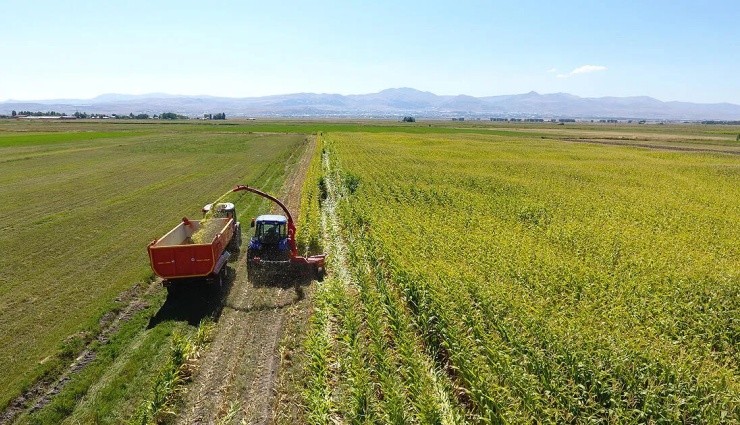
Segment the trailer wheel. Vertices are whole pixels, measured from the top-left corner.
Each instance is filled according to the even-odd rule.
[[[220,292],[222,291],[225,285],[228,278],[228,268],[225,264],[224,266],[218,274],[215,284],[217,291]]]
[[[232,237],[228,244],[226,249],[237,257],[240,251],[240,237],[238,233],[235,233]]]
[[[325,267],[323,266],[316,266],[314,269],[314,275],[316,280],[320,282],[324,280],[325,274]]]

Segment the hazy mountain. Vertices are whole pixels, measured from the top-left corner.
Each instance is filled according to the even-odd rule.
[[[466,117],[601,118],[690,120],[740,120],[740,105],[726,103],[702,104],[683,102],[663,102],[648,96],[585,98],[565,93],[542,94],[531,92],[525,94],[479,97],[463,95],[443,96],[410,88],[394,88],[371,94],[353,95],[304,93],[243,98],[235,98],[208,96],[189,96],[154,93],[142,95],[104,94],[91,99],[76,99],[0,102],[0,114],[9,114],[12,110],[51,111],[73,113],[77,111],[92,113],[118,114],[175,112],[183,115],[200,116],[205,113],[225,112],[228,117],[262,116],[309,117],[335,116],[354,117],[393,117],[406,115],[435,118]]]

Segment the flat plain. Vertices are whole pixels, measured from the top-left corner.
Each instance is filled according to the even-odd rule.
[[[734,423],[738,418],[740,315],[740,148],[738,127],[694,125],[505,124],[484,122],[294,121],[229,122],[219,124],[184,122],[0,122],[0,364],[0,403],[7,415],[0,422],[53,423],[189,422],[192,418],[222,423],[498,423],[571,422]],[[301,250],[329,252],[329,277],[293,293],[289,284],[260,285],[248,279],[243,258],[231,264],[234,274],[226,294],[205,303],[196,295],[190,305],[172,302],[152,278],[145,247],[184,216],[198,217],[201,207],[241,182],[286,196],[297,214]],[[273,206],[252,197],[233,196],[243,223]],[[203,344],[181,368],[168,368],[173,354],[188,339]],[[168,370],[175,370],[173,381],[161,380]],[[179,386],[160,393],[163,382]]]

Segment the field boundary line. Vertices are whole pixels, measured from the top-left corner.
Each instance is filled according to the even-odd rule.
[[[712,153],[719,154],[740,155],[740,150],[712,149],[690,146],[659,145],[655,145],[643,143],[630,143],[626,141],[585,139],[569,138],[553,138],[549,137],[544,140],[551,140],[565,142],[585,144],[592,144],[610,146],[619,146],[641,148],[656,150],[699,153]]]

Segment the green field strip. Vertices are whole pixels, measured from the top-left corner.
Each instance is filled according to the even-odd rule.
[[[48,145],[94,141],[101,139],[115,139],[136,136],[136,133],[128,132],[66,132],[62,133],[55,133],[17,134],[6,134],[0,133],[0,148],[31,146]],[[137,134],[142,136],[142,133]]]

